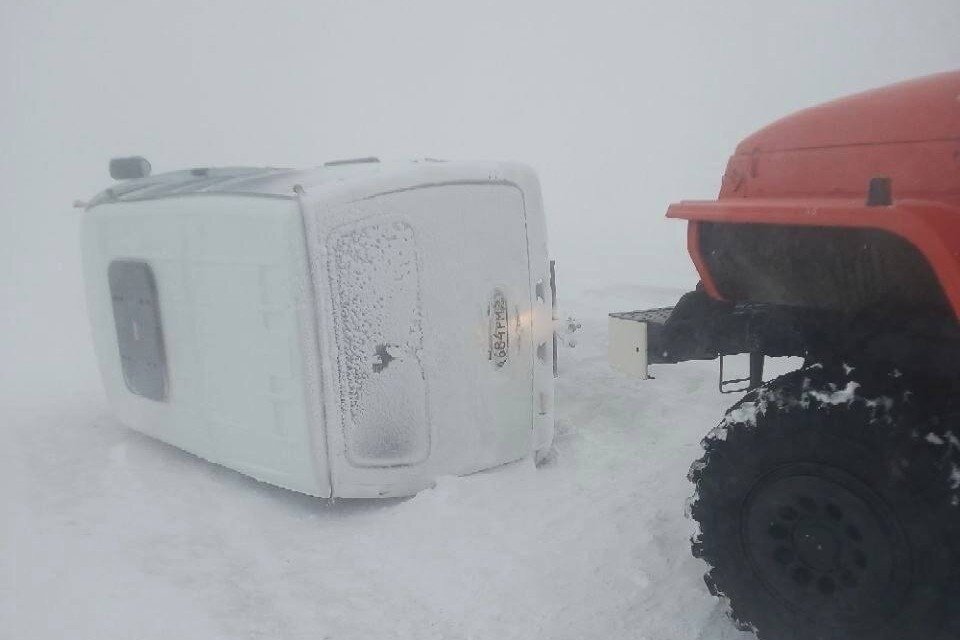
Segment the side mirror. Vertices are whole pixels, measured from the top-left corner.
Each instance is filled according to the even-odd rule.
[[[132,157],[114,158],[110,160],[109,167],[109,171],[112,178],[116,180],[126,180],[146,177],[150,175],[151,171],[151,164],[144,158],[137,155]]]

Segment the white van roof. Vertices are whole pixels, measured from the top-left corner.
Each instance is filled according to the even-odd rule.
[[[296,198],[295,185],[314,186],[351,182],[357,179],[369,178],[372,174],[401,173],[424,163],[442,163],[446,161],[427,158],[402,162],[381,163],[377,158],[370,157],[328,162],[320,167],[300,169],[265,167],[206,167],[168,172],[146,177],[121,181],[101,192],[88,203],[87,207],[116,202],[128,202],[198,194],[227,194],[291,199]]]

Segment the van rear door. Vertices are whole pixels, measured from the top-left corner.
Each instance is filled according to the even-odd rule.
[[[470,472],[523,457],[530,452],[534,411],[531,291],[523,193],[515,186],[499,184],[449,184],[428,186],[381,194],[328,210],[318,204],[309,233],[312,254],[322,256],[318,297],[329,302],[322,315],[324,346],[333,357],[327,359],[327,403],[340,420],[327,423],[335,496],[406,494],[429,485],[437,475]]]

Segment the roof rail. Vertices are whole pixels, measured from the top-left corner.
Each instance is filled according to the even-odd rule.
[[[341,159],[323,163],[325,167],[353,164],[380,163],[380,159],[376,157],[370,156],[368,157],[364,157],[348,159]]]

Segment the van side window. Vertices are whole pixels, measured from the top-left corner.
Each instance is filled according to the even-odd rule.
[[[115,260],[108,266],[108,277],[122,370],[127,388],[133,393],[155,401],[165,401],[167,397],[167,369],[156,281],[152,269],[145,261]]]

